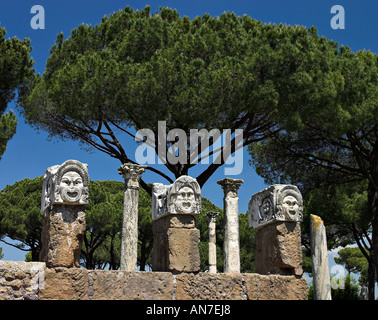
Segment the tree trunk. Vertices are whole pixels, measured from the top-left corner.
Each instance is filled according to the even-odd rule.
[[[372,253],[371,253],[368,260],[368,276],[367,280],[368,282],[368,299],[370,300],[374,300],[375,292],[375,265],[373,259]]]
[[[373,181],[369,181],[368,192],[368,201],[369,209],[371,214],[372,230],[372,242],[370,255],[372,267],[375,272],[372,271],[372,275],[369,275],[369,300],[374,300],[374,294],[375,280],[378,279],[378,141],[372,151],[371,158],[370,168],[371,176]],[[376,273],[375,279],[373,279],[374,273]],[[369,263],[369,271],[370,269],[370,261]]]
[[[145,243],[146,242],[142,241],[141,248],[141,254],[139,263],[140,271],[145,271],[145,266],[147,258],[146,255],[146,250]]]
[[[113,235],[111,236],[110,247],[110,268],[111,270],[115,270],[116,268],[116,262],[114,246],[114,241],[115,235]]]
[[[40,249],[39,247],[33,247],[32,249],[31,247],[32,261],[39,261]]]
[[[93,252],[90,247],[87,247],[87,253],[85,254],[86,260],[86,269],[91,270],[95,269],[94,268],[93,259]]]

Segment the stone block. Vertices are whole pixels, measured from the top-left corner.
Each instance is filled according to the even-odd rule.
[[[86,228],[86,217],[83,206],[75,206],[55,205],[49,214],[44,217],[44,225],[42,233],[42,249],[40,255],[40,260],[45,262],[47,267],[80,267],[80,253],[83,239]]]
[[[192,274],[190,273],[183,273],[176,276],[176,299],[179,300],[243,300],[243,286],[242,275],[238,273],[219,274],[205,273]]]
[[[183,272],[198,272],[200,269],[200,259],[198,247],[200,240],[200,232],[198,229],[182,228],[169,228],[164,232],[154,233],[154,248],[152,260],[153,268],[154,271],[167,271],[176,273]]]
[[[37,300],[39,291],[44,284],[44,275],[45,263],[37,262],[7,261],[0,261],[0,300]]]
[[[44,288],[40,290],[39,296],[39,300],[88,300],[88,269],[72,268],[45,268],[45,275]]]
[[[179,214],[177,215],[171,215],[163,217],[153,222],[154,244],[152,258],[152,269],[155,271],[165,271],[177,273],[182,272],[198,272],[200,269],[200,259],[198,247],[200,240],[200,231],[195,228],[195,218],[190,215]]]
[[[196,226],[196,222],[194,216],[188,215],[176,214],[178,215],[170,215],[159,219],[153,222],[153,231],[156,232],[165,232],[170,228],[184,228],[188,229],[197,227]]]
[[[258,230],[255,239],[256,243],[255,264],[256,272],[263,274],[274,274],[297,275],[302,275],[303,271],[301,266],[302,260],[301,237],[300,222],[274,222]]]
[[[89,272],[90,287],[89,290],[89,299],[98,300],[171,300],[174,288],[173,277],[171,273],[163,272],[138,272],[116,271],[102,271],[94,270]]]
[[[198,272],[200,269],[200,259],[198,247],[200,240],[200,231],[197,229],[183,229],[169,228],[167,235],[169,245],[168,262],[168,271],[173,272]]]
[[[308,290],[306,278],[293,276],[273,275],[247,274],[243,274],[243,278],[245,286],[245,292],[247,300],[308,300]]]

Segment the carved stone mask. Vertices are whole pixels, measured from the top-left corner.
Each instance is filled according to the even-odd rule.
[[[178,210],[179,211],[185,213],[190,213],[195,212],[196,200],[194,194],[194,190],[188,187],[184,187],[179,190],[179,191],[177,195],[176,202],[176,206]]]
[[[41,204],[41,212],[44,216],[48,213],[52,206],[56,204],[77,205],[88,205],[89,187],[90,178],[88,174],[87,165],[75,160],[67,160],[61,165],[57,165],[47,168],[43,181]]]
[[[270,216],[273,210],[273,206],[271,200],[269,198],[265,198],[262,203],[262,206],[261,211],[264,219]]]
[[[249,226],[257,229],[276,221],[286,221],[301,222],[303,219],[303,203],[302,196],[298,188],[293,185],[276,184],[252,195],[251,199],[248,206]]]
[[[74,171],[70,171],[65,173],[62,177],[60,185],[60,195],[64,202],[68,202],[75,203],[79,201],[81,199],[82,195],[83,187],[84,187],[83,180],[79,174]]]
[[[286,217],[294,220],[294,217],[297,213],[299,209],[299,207],[298,200],[294,197],[290,195],[288,195],[283,199],[282,206],[283,211]]]

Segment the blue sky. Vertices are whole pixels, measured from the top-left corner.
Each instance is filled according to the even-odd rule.
[[[32,54],[37,72],[43,73],[49,50],[54,43],[57,34],[63,32],[66,38],[72,29],[83,23],[93,25],[99,23],[102,17],[124,8],[128,5],[136,9],[141,9],[150,4],[154,12],[162,5],[177,9],[181,16],[187,16],[191,18],[208,13],[214,17],[230,10],[238,15],[246,14],[265,23],[282,23],[290,25],[300,24],[307,27],[314,26],[318,29],[318,33],[343,45],[348,45],[354,51],[365,49],[378,53],[377,31],[378,23],[376,17],[378,6],[378,0],[320,0],[222,0],[162,1],[86,0],[74,1],[22,0],[10,1],[0,0],[0,25],[6,28],[8,37],[30,38],[33,49]],[[31,178],[44,174],[47,167],[62,163],[68,159],[75,159],[88,164],[90,177],[94,180],[122,180],[117,171],[120,162],[98,151],[90,153],[81,149],[77,142],[48,141],[45,132],[38,133],[26,124],[12,102],[7,109],[15,110],[19,120],[16,136],[8,143],[8,147],[0,163],[0,190],[6,186],[26,177]],[[241,174],[233,177],[243,179],[244,183],[239,190],[240,212],[246,212],[249,200],[252,194],[266,187],[263,181],[248,164],[249,155],[244,149],[243,158],[243,170]],[[222,208],[223,193],[216,181],[225,177],[221,167],[205,185],[202,191],[203,195]],[[30,11],[33,5],[42,5],[45,10],[45,29],[32,30],[30,23],[33,16]],[[333,5],[343,5],[345,12],[345,29],[332,29],[330,23],[333,16],[330,12]],[[23,260],[25,254],[1,243],[4,250],[6,260]],[[156,182],[161,180],[155,175],[147,172],[143,177],[148,182]],[[135,150],[136,144],[131,139],[122,141],[131,150]]]

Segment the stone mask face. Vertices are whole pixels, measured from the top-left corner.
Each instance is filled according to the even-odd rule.
[[[69,202],[74,203],[78,202],[81,198],[84,185],[83,180],[80,175],[76,172],[72,171],[65,173],[62,177],[60,185],[60,195],[64,202]]]
[[[298,201],[296,198],[290,195],[288,195],[283,199],[282,206],[283,211],[286,217],[291,218],[295,216],[298,211],[299,208]]]
[[[176,202],[176,206],[178,210],[184,213],[190,213],[194,212],[195,208],[196,202],[193,189],[192,189],[188,187],[184,187],[179,190],[179,191],[177,195]]]

